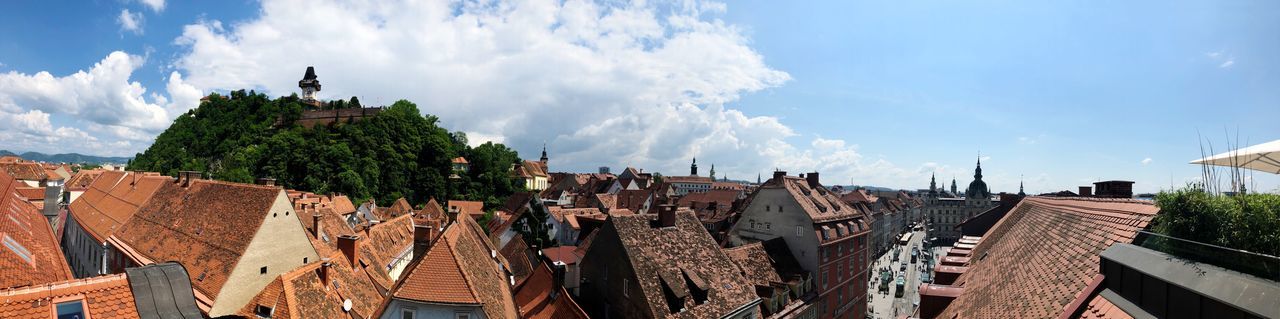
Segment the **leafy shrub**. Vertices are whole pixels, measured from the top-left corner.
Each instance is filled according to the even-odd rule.
[[[1280,257],[1280,194],[1250,194],[1231,196],[1214,195],[1193,187],[1187,187],[1182,189],[1169,192],[1162,192],[1156,196],[1156,204],[1162,209],[1153,222],[1153,230],[1158,233],[1180,238]]]

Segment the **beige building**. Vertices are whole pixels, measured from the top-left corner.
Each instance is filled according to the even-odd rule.
[[[282,274],[319,259],[284,190],[278,187],[213,181],[197,179],[198,173],[184,173],[173,183],[165,183],[112,238],[112,242],[139,265],[170,261],[180,262],[188,271],[198,304],[209,317],[234,315],[266,286]]]

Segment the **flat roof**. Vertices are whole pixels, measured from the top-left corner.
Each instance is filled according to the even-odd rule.
[[[1231,305],[1259,316],[1271,318],[1280,318],[1280,303],[1276,303],[1276,296],[1280,296],[1280,283],[1208,264],[1196,262],[1131,244],[1116,243],[1099,254],[1102,259],[1117,263],[1145,274],[1184,288],[1206,297]]]

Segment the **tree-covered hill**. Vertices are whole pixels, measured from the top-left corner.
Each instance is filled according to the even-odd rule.
[[[438,117],[421,115],[416,105],[404,100],[398,101],[373,117],[358,121],[344,120],[329,126],[322,125],[309,129],[292,123],[301,116],[304,106],[296,95],[272,99],[262,94],[240,90],[225,96],[213,96],[198,107],[178,117],[168,129],[158,136],[154,144],[144,152],[137,154],[128,167],[132,170],[155,171],[171,175],[183,170],[203,171],[214,179],[248,183],[259,177],[271,177],[287,188],[323,193],[337,192],[351,195],[353,199],[375,198],[380,203],[387,203],[402,196],[417,204],[426,202],[429,198],[479,200],[494,208],[522,185],[511,180],[508,173],[511,165],[519,161],[518,154],[504,145],[488,143],[473,148],[468,146],[463,132],[450,132],[438,126]],[[471,166],[470,172],[451,180],[451,159],[459,156],[467,158]],[[280,117],[286,125],[276,125]]]

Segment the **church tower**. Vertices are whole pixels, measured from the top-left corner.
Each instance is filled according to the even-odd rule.
[[[692,162],[690,170],[690,176],[698,176],[698,171],[696,161],[696,157],[694,157]]]
[[[539,164],[544,173],[549,173],[548,170],[548,159],[545,142],[542,149],[541,156],[539,162]]]
[[[1021,196],[1026,196],[1025,192],[1024,191],[1023,182],[1020,177],[1020,184],[1019,189],[1018,196],[1023,197]]]
[[[709,177],[711,177],[714,181],[715,177],[715,168],[714,164],[712,164],[709,171]]]
[[[930,193],[936,193],[937,188],[936,185],[936,173],[932,173],[931,176],[930,186],[929,187]]]
[[[319,103],[318,102],[315,97],[315,92],[320,91],[321,89],[321,85],[317,78],[313,66],[308,66],[305,72],[303,79],[299,81],[299,87],[303,90],[302,101],[305,103],[314,105]]]
[[[958,194],[958,191],[956,181],[954,177],[953,176],[953,181],[952,179],[950,190],[952,194]]]

